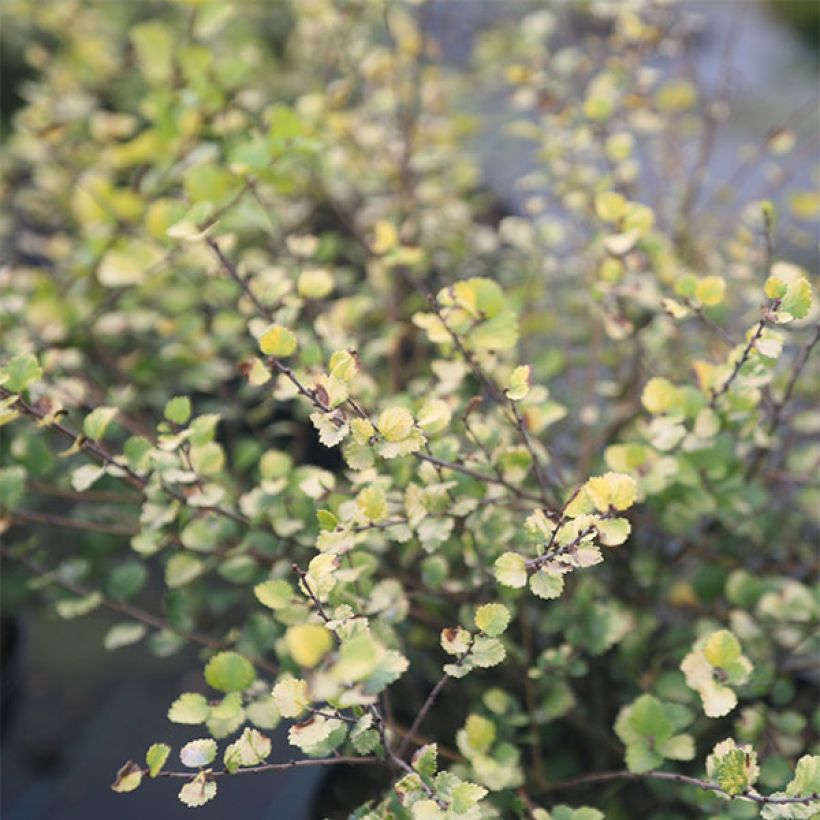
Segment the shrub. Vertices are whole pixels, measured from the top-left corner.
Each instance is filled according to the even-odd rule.
[[[313,765],[381,767],[389,779],[351,817],[602,817],[601,810],[553,804],[583,801],[618,816],[720,816],[811,817],[819,809],[820,761],[812,744],[817,603],[810,584],[818,522],[816,374],[808,364],[820,336],[807,273],[784,255],[797,252],[818,209],[816,192],[796,193],[780,214],[768,199],[727,208],[707,182],[711,146],[728,110],[725,86],[710,94],[675,69],[686,22],[666,3],[592,3],[513,14],[481,33],[469,68],[444,61],[432,4],[315,0],[283,5],[183,2],[163,4],[11,3],[6,38],[27,39],[26,57],[36,71],[7,144],[4,220],[11,263],[0,274],[5,351],[0,375],[4,557],[41,576],[42,593],[65,619],[105,607],[117,616],[104,640],[111,651],[145,640],[161,656],[199,645],[206,693],[169,694],[169,721],[192,726],[193,740],[174,752],[161,741],[118,771],[112,789],[128,793],[150,777],[179,777],[182,803],[200,806],[240,774]],[[512,99],[501,145],[532,162],[518,186],[528,218],[508,215],[480,184],[473,101],[503,91]],[[796,137],[780,128],[756,152],[779,168]],[[269,732],[283,720],[298,757],[272,763]],[[48,513],[50,493],[71,498],[70,515]],[[84,536],[53,543],[42,523]],[[145,604],[160,589],[161,612]]]

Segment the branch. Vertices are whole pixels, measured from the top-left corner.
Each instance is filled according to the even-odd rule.
[[[280,763],[271,763],[237,769],[234,773],[225,769],[208,772],[208,777],[215,777],[238,774],[255,774],[301,767],[335,765],[382,763],[380,759],[374,756],[358,757],[348,757],[341,756],[332,758],[306,759],[292,760]],[[156,775],[160,777],[181,778],[191,779],[196,776],[196,772],[188,771],[161,771]],[[141,769],[143,775],[148,774],[149,769]]]
[[[820,340],[820,323],[815,328],[815,333],[806,345],[801,349],[794,366],[782,398],[774,404],[767,431],[770,437],[774,435],[781,422],[784,408],[791,400],[799,378],[808,361],[813,350]],[[767,451],[765,447],[757,447],[755,451],[746,476],[748,478],[755,474],[761,465]]]
[[[230,644],[216,640],[200,632],[180,630],[164,619],[137,606],[124,602],[103,598],[100,603],[105,608],[138,621],[150,627],[171,632],[188,641],[199,644],[215,651],[232,648]],[[45,578],[57,586],[80,597],[85,597],[96,592],[69,580],[61,578],[54,572],[41,567],[25,554],[16,554],[6,548],[0,548],[0,558],[12,560],[21,564],[38,577]],[[248,656],[249,661],[258,668],[276,675],[279,671],[277,666],[263,659]]]
[[[676,782],[694,786],[707,791],[711,791],[729,799],[747,800],[762,805],[786,805],[790,804],[807,805],[820,801],[820,795],[816,792],[806,796],[790,797],[782,797],[761,795],[753,791],[747,791],[733,796],[718,785],[709,781],[681,774],[661,771],[652,771],[644,773],[636,773],[624,770],[589,774],[548,785],[543,791],[557,791],[591,783],[602,782],[625,779],[630,780],[638,780],[645,778]]]
[[[222,251],[216,241],[206,236],[205,241],[207,245],[218,260],[223,268],[229,275],[240,287],[244,293],[251,301],[261,315],[269,321],[273,321],[273,312],[264,306],[254,293],[247,280],[242,277],[234,265]]]

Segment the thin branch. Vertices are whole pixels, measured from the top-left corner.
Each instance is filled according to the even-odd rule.
[[[229,275],[240,287],[243,292],[251,301],[261,315],[269,321],[273,321],[273,312],[263,304],[254,293],[247,280],[241,276],[235,266],[220,248],[217,242],[209,237],[205,237],[205,241],[207,245],[218,260],[223,268]]]
[[[307,759],[292,760],[280,763],[269,763],[251,767],[241,768],[232,773],[225,769],[213,771],[208,771],[208,777],[231,776],[241,774],[254,774],[313,766],[344,765],[383,763],[379,758],[374,756],[358,757],[339,756],[331,758]],[[196,772],[188,771],[160,771],[156,776],[163,777],[192,779],[196,776]],[[142,769],[143,776],[148,773],[148,769]]]
[[[799,378],[809,359],[814,348],[820,341],[820,323],[815,328],[815,334],[801,350],[796,360],[785,390],[781,399],[773,405],[767,432],[770,437],[774,435],[781,422],[784,408],[791,400]],[[760,467],[767,452],[767,448],[757,447],[754,453],[745,477],[749,478],[755,474]]]
[[[440,692],[447,682],[449,676],[445,673],[437,682],[429,694],[422,707],[416,716],[412,724],[397,750],[398,756],[403,756],[422,724],[428,713],[434,704]]]
[[[131,618],[153,628],[173,633],[186,640],[206,647],[215,651],[223,650],[231,648],[231,644],[216,640],[200,632],[180,630],[163,618],[134,605],[125,602],[102,598],[101,605],[109,610]],[[86,597],[96,591],[60,577],[54,572],[41,567],[25,554],[17,554],[8,549],[0,548],[0,558],[16,561],[24,566],[32,573],[79,597]],[[276,665],[260,658],[245,656],[253,665],[272,674],[277,674],[279,670]]]
[[[769,313],[767,308],[757,324],[754,332],[750,337],[741,355],[736,361],[732,371],[729,376],[718,389],[712,388],[709,407],[715,409],[719,398],[725,394],[729,389],[750,357],[752,351],[762,335],[769,322]]]
[[[60,527],[114,535],[133,536],[139,532],[137,528],[120,526],[93,521],[75,519],[60,515],[40,513],[35,511],[23,510],[15,510],[12,514],[12,519],[15,523],[24,524],[29,522],[36,523],[42,523]]]
[[[751,801],[760,805],[786,805],[790,804],[809,805],[814,802],[820,801],[820,794],[814,792],[810,795],[794,797],[782,797],[761,795],[749,790],[733,796],[718,785],[709,781],[681,774],[661,771],[652,771],[644,773],[636,773],[625,770],[619,770],[585,775],[548,785],[544,790],[546,792],[563,790],[586,784],[611,781],[624,779],[631,780],[638,780],[645,778],[676,782],[694,786],[707,791],[712,791],[731,800],[735,799]]]

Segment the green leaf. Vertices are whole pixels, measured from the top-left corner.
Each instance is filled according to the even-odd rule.
[[[383,653],[381,646],[367,633],[361,633],[348,640],[343,642],[339,652],[339,659],[333,668],[333,675],[335,679],[345,682],[355,682],[368,677],[377,667]]]
[[[497,559],[494,564],[494,574],[497,581],[502,585],[515,588],[520,588],[526,585],[527,581],[527,576],[525,559],[516,553],[510,552],[506,552]]]
[[[450,796],[451,800],[450,809],[457,814],[463,814],[469,811],[488,793],[486,789],[476,784],[468,782],[461,782],[452,791]]]
[[[13,393],[20,393],[33,383],[41,378],[42,370],[36,357],[31,354],[20,354],[9,360],[0,370],[0,383],[8,390]]]
[[[254,594],[259,602],[265,606],[275,611],[286,607],[293,601],[293,591],[289,583],[280,578],[279,580],[271,580],[257,584],[254,588]]]
[[[155,778],[164,766],[170,753],[171,747],[164,743],[154,743],[149,748],[146,754],[146,763],[149,769],[149,774],[151,778]]]
[[[96,440],[101,440],[110,424],[116,416],[118,412],[117,408],[113,407],[98,407],[85,417],[83,424],[83,429],[85,434],[89,439]]]
[[[378,431],[385,440],[389,442],[400,442],[407,438],[411,434],[414,424],[413,418],[410,411],[403,407],[397,406],[386,409],[380,414],[377,425]]]
[[[759,770],[756,753],[749,745],[737,746],[733,739],[727,739],[717,744],[707,759],[706,767],[708,776],[718,784],[730,797],[747,791],[754,785],[759,775]]]
[[[506,652],[501,642],[497,638],[483,637],[478,636],[474,640],[470,657],[475,665],[483,668],[487,668],[495,666],[502,662],[506,656]]]
[[[207,720],[210,713],[210,707],[205,697],[197,693],[182,693],[173,703],[168,711],[168,719],[174,723],[190,725],[195,725],[203,723]]]
[[[764,283],[764,290],[765,294],[768,298],[773,300],[778,299],[782,299],[785,295],[787,291],[787,285],[783,280],[776,276],[769,276]]]
[[[229,651],[218,653],[211,658],[204,670],[204,677],[209,686],[219,691],[226,692],[240,692],[246,689],[254,682],[256,675],[254,668],[246,658],[236,652]]]
[[[436,774],[437,768],[437,744],[431,743],[419,748],[414,754],[411,763],[413,769],[423,778],[429,780]]]
[[[387,501],[385,493],[381,486],[375,484],[371,484],[359,493],[356,500],[358,509],[361,514],[368,522],[375,523],[387,517]]]
[[[192,466],[197,473],[202,476],[212,476],[220,472],[223,468],[225,464],[225,456],[223,448],[216,442],[209,442],[201,445],[192,447],[190,453]]]
[[[297,341],[296,337],[290,330],[283,326],[278,324],[273,324],[260,337],[258,341],[260,349],[264,354],[279,357],[286,357],[292,355],[295,351],[297,347]]]
[[[530,390],[531,382],[531,367],[528,365],[522,365],[514,369],[510,377],[509,386],[505,394],[510,401],[518,401],[526,398]]]
[[[13,511],[23,496],[26,482],[26,470],[20,466],[12,466],[0,469],[0,509],[4,509]]]
[[[202,561],[196,557],[183,552],[179,552],[172,556],[166,565],[165,572],[165,582],[167,586],[173,589],[184,586],[190,583],[200,576],[204,570],[204,565]]]
[[[475,624],[482,632],[491,637],[496,637],[505,631],[510,621],[510,614],[508,609],[504,605],[496,603],[491,603],[479,607],[475,614]]]
[[[543,568],[531,575],[529,581],[529,585],[532,592],[537,596],[546,599],[554,599],[559,597],[564,587],[564,577],[562,573]]]
[[[733,633],[727,630],[720,630],[710,635],[703,646],[703,653],[706,659],[712,666],[723,668],[728,666],[739,658],[742,650],[739,642]]]
[[[132,621],[130,622],[121,622],[110,627],[104,638],[103,644],[106,650],[113,651],[122,647],[133,644],[141,640],[145,636],[147,629],[145,625],[141,623]]]
[[[165,418],[174,423],[181,425],[186,423],[191,417],[192,410],[190,398],[186,396],[178,396],[172,398],[165,404],[164,411]]]
[[[811,306],[812,298],[812,292],[811,287],[807,279],[800,278],[788,284],[785,295],[781,298],[780,310],[794,318],[801,319],[807,315]]]

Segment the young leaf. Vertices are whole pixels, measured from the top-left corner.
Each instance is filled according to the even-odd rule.
[[[155,779],[165,764],[171,751],[171,747],[164,743],[154,743],[148,749],[146,755],[146,763],[149,769],[149,776]]]
[[[247,659],[235,652],[230,651],[219,653],[213,656],[205,667],[204,674],[206,682],[213,688],[223,692],[240,692],[248,688],[254,681],[256,677],[254,668]]]

